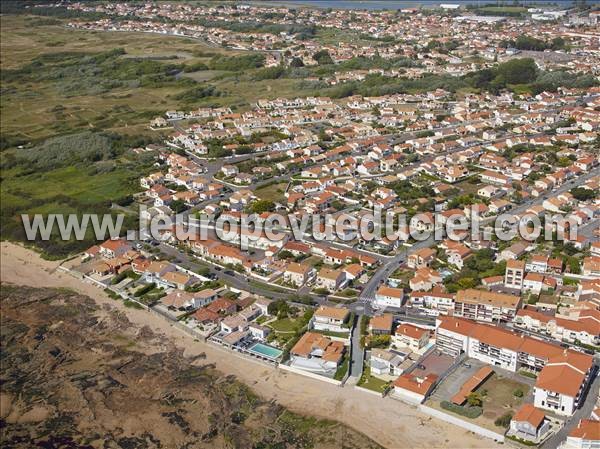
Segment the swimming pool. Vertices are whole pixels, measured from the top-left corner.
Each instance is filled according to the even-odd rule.
[[[283,351],[277,348],[267,345],[260,343],[256,343],[247,349],[249,352],[253,352],[260,355],[270,359],[274,360],[281,356]]]

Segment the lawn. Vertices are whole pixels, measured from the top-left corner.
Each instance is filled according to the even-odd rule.
[[[276,342],[280,347],[284,347],[289,341],[295,337],[296,333],[296,328],[301,324],[299,319],[288,318],[282,318],[268,323],[265,325],[274,331],[268,336],[268,342]]]
[[[272,322],[268,323],[268,327],[272,328],[275,331],[281,333],[294,333],[298,325],[298,320],[289,318],[283,318]]]
[[[494,420],[507,412],[515,412],[520,406],[530,390],[530,386],[528,385],[506,377],[502,377],[496,373],[475,391],[483,396],[483,414],[479,419],[484,419],[493,424]],[[522,390],[523,396],[519,398],[513,395],[516,390]]]
[[[350,334],[350,330],[349,328],[347,332],[337,332],[333,331],[319,330],[313,329],[312,332],[320,333],[321,334],[326,336],[342,338],[348,338]]]
[[[362,375],[358,383],[358,386],[380,393],[383,393],[387,386],[388,386],[389,382],[375,377],[370,374],[370,367],[366,364],[365,364]]]
[[[349,298],[353,298],[358,296],[358,291],[354,289],[350,288],[347,288],[339,293],[338,296],[341,296]]]
[[[334,379],[337,380],[341,381],[346,375],[349,369],[350,358],[349,349],[350,348],[346,348],[346,350],[344,354],[342,362],[334,375]]]
[[[284,194],[287,183],[278,183],[265,186],[255,190],[255,195],[262,200],[266,200],[280,203],[285,201],[285,197]]]

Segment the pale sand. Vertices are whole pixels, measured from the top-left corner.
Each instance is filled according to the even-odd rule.
[[[131,322],[139,326],[147,325],[156,331],[162,332],[177,345],[185,348],[185,354],[190,356],[205,353],[207,362],[213,362],[220,371],[226,374],[233,374],[266,399],[274,399],[285,407],[297,412],[340,421],[365,434],[385,447],[397,449],[414,448],[488,448],[500,446],[492,441],[423,414],[413,407],[389,398],[382,399],[349,386],[343,388],[299,375],[274,369],[205,343],[194,340],[158,316],[145,311],[125,307],[122,302],[110,299],[99,287],[78,280],[66,273],[56,270],[60,263],[43,260],[35,252],[9,242],[1,242],[0,281],[35,287],[66,287],[92,298],[99,304],[109,304],[125,312]]]

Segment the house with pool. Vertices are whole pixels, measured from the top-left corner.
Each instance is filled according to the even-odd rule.
[[[270,363],[277,363],[280,361],[283,351],[266,343],[266,340],[271,330],[268,327],[258,324],[255,320],[263,314],[261,308],[254,303],[237,313],[227,316],[219,322],[219,330],[208,338],[208,341],[221,345],[232,350],[237,351]]]

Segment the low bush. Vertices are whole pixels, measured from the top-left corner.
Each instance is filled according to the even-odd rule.
[[[481,415],[483,411],[482,407],[477,406],[467,407],[457,405],[452,403],[448,401],[442,401],[440,404],[443,409],[447,410],[460,415],[471,419],[475,419]]]
[[[137,290],[134,294],[135,297],[140,297],[153,290],[156,286],[155,282],[150,284],[146,285]]]
[[[507,412],[495,420],[494,423],[496,426],[501,427],[508,428],[512,419],[513,415],[511,412]]]

